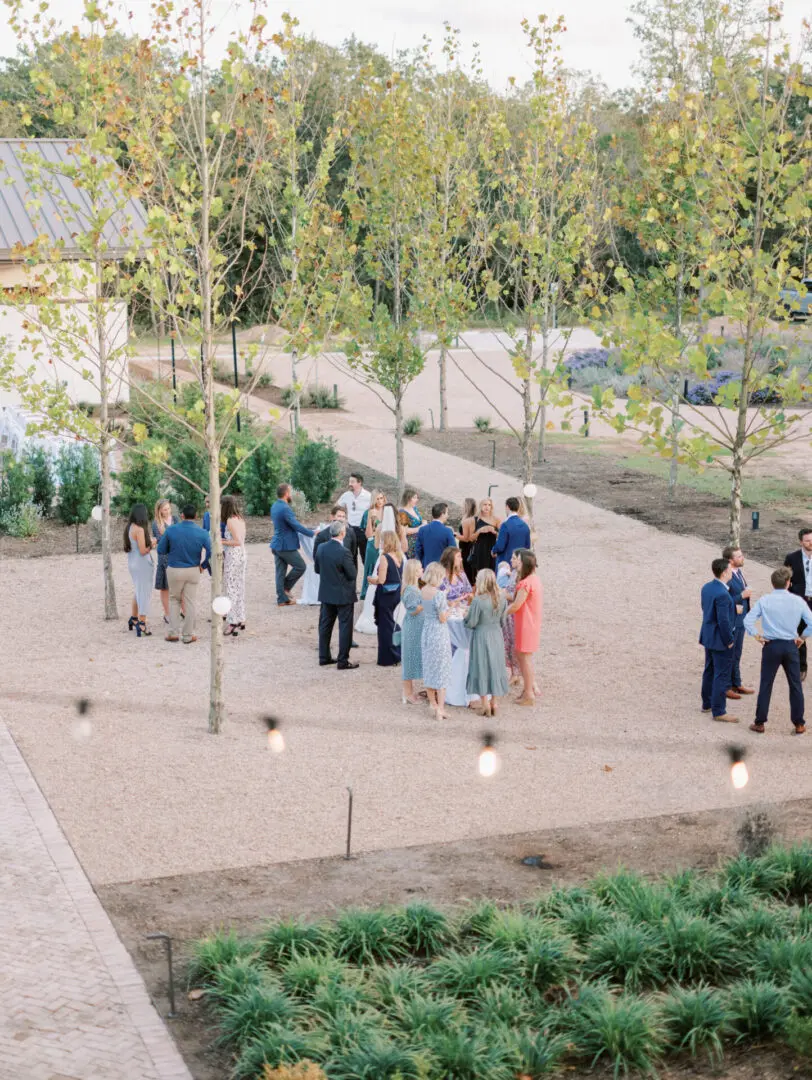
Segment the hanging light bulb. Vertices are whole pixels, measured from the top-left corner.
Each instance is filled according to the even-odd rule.
[[[749,773],[744,760],[746,753],[745,747],[735,745],[728,745],[726,749],[728,754],[731,765],[731,781],[734,789],[739,790],[743,789],[749,781]]]
[[[499,758],[496,752],[494,736],[488,732],[482,735],[482,748],[479,755],[478,764],[479,774],[484,777],[492,777],[498,769],[499,765]]]
[[[273,717],[269,716],[264,718],[267,727],[268,749],[275,753],[282,753],[285,748],[284,738],[280,729],[279,722]]]

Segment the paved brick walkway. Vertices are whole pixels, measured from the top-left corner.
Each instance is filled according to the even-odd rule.
[[[190,1074],[148,996],[147,991],[4,723],[0,720],[0,1080],[191,1080]]]

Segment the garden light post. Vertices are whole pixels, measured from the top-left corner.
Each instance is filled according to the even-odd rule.
[[[165,943],[166,949],[168,968],[168,994],[170,1010],[166,1017],[173,1020],[177,1015],[175,1007],[175,997],[173,967],[172,944],[172,940],[170,936],[162,932],[151,933],[145,936],[149,940],[161,940]]]
[[[491,440],[492,450],[492,468],[495,468],[496,454],[496,440]]]
[[[497,484],[491,484],[488,488],[488,499],[491,499],[491,493],[493,489],[499,487],[499,485]]]
[[[753,511],[751,516],[752,520],[752,530],[759,530],[760,515],[759,511]]]
[[[584,437],[589,437],[589,412],[588,408],[583,410],[584,420]]]
[[[351,787],[347,787],[348,795],[347,835],[345,860],[351,860],[352,815],[353,813],[353,791]]]

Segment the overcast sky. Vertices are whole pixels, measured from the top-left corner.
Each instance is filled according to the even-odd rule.
[[[568,31],[564,38],[564,61],[570,68],[594,72],[613,89],[630,84],[630,69],[637,58],[637,44],[627,20],[629,0],[426,0],[407,3],[400,0],[267,0],[271,25],[286,10],[298,17],[303,31],[331,44],[338,44],[353,35],[387,53],[419,46],[425,34],[440,43],[445,20],[462,32],[467,61],[474,43],[479,43],[485,75],[494,88],[502,89],[511,74],[521,83],[529,76],[528,50],[524,47],[520,21],[525,17],[534,20],[541,11],[554,17],[563,12],[566,16]],[[784,0],[785,27],[797,41],[802,20],[812,14],[812,0]],[[238,8],[244,14],[249,5],[231,0],[212,0],[212,9],[222,29],[220,36],[224,43],[229,27],[234,25]],[[80,17],[80,0],[51,0],[51,10],[67,23]],[[123,0],[123,11],[132,12],[136,28],[143,33],[149,5],[146,0]],[[0,33],[0,53],[11,50],[12,35]],[[0,16],[0,28],[5,26],[5,11]],[[126,18],[122,18],[122,29],[126,29]]]

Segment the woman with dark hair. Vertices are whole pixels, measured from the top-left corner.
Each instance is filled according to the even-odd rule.
[[[515,616],[515,639],[516,653],[523,684],[521,695],[517,701],[518,705],[529,706],[535,705],[535,696],[538,691],[533,674],[533,655],[539,647],[542,613],[542,585],[536,573],[537,561],[533,552],[525,548],[517,548],[512,557],[512,565],[517,573],[516,596],[506,612]]]
[[[124,534],[124,549],[128,557],[128,566],[133,584],[134,592],[132,612],[128,625],[129,630],[135,628],[138,636],[152,636],[147,626],[147,620],[154,579],[154,565],[151,551],[156,541],[151,537],[150,522],[147,509],[144,504],[135,504],[131,510]]]
[[[417,532],[424,522],[417,505],[419,498],[417,490],[406,487],[402,493],[401,506],[398,510],[397,519],[405,534],[407,546],[406,552],[408,560],[414,558],[414,554]]]
[[[231,496],[224,496],[221,501],[221,521],[225,526],[222,542],[224,550],[224,585],[225,593],[231,601],[231,607],[226,617],[226,626],[223,633],[227,636],[237,636],[237,631],[245,629],[245,584],[247,555],[245,546],[246,532],[246,525],[235,498]]]
[[[444,570],[445,576],[439,587],[440,591],[444,592],[449,605],[453,606],[470,597],[473,590],[463,568],[462,553],[458,547],[449,547],[443,551],[439,561]]]

